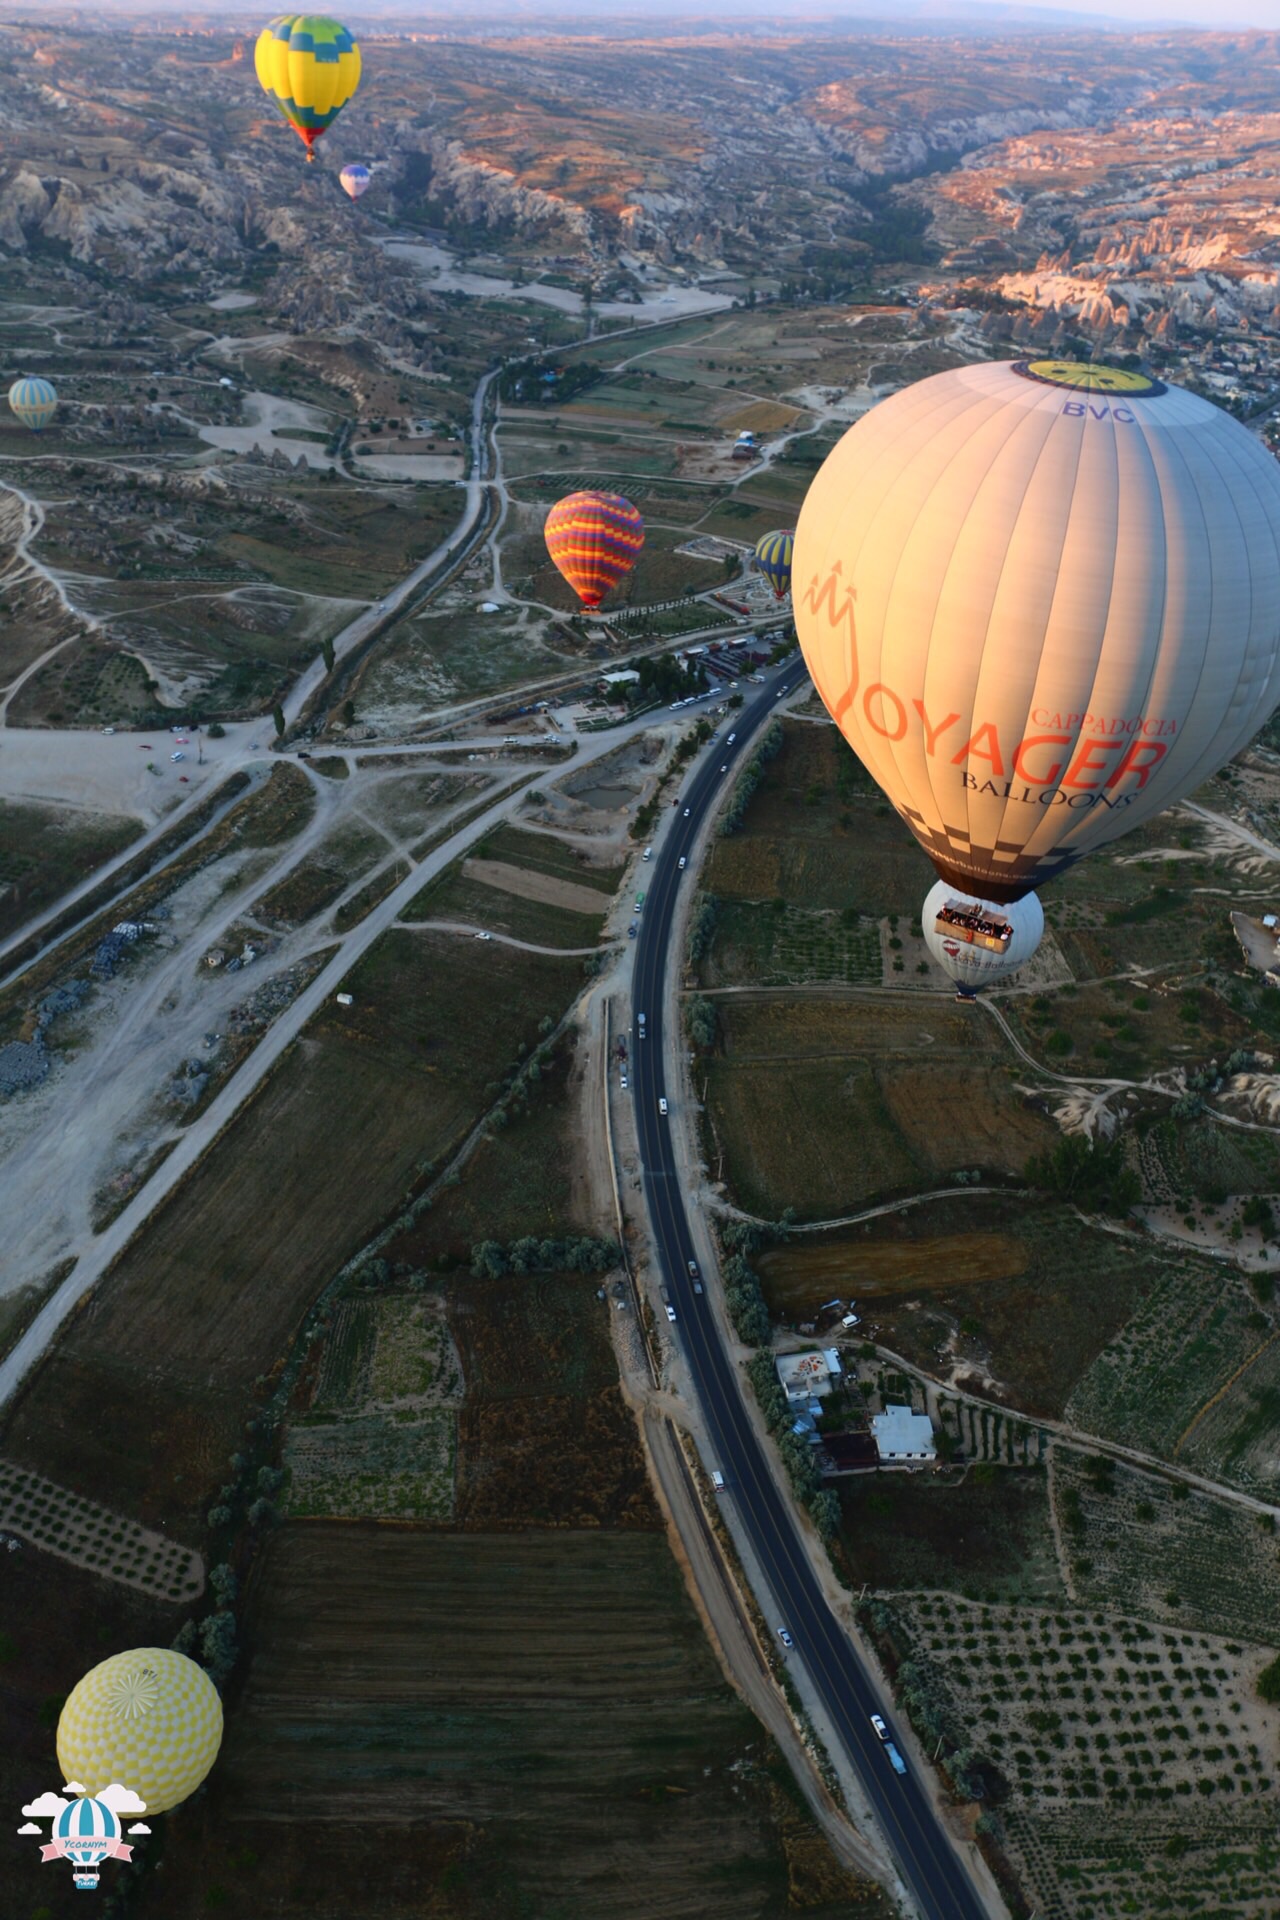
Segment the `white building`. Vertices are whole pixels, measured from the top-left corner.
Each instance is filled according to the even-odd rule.
[[[873,1417],[870,1424],[882,1462],[891,1463],[902,1461],[933,1461],[936,1457],[932,1423],[928,1416],[914,1413],[907,1407],[894,1405],[881,1414]]]
[[[778,1355],[775,1362],[778,1378],[790,1405],[806,1410],[810,1403],[828,1395],[832,1387],[832,1373],[839,1374],[838,1354],[812,1350],[804,1352]],[[837,1363],[834,1371],[829,1363],[833,1357]]]

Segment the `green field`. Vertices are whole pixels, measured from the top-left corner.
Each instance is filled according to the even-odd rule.
[[[784,1920],[793,1881],[808,1881],[810,1920],[838,1920],[854,1906],[861,1920],[888,1920],[888,1905],[834,1868],[755,1721],[724,1684],[661,1533],[532,1532],[497,1536],[344,1530],[313,1523],[284,1529],[272,1543],[248,1622],[254,1657],[208,1791],[172,1819],[171,1842],[186,1864],[164,1893],[165,1920],[191,1920],[207,1911],[213,1886],[230,1910],[312,1920],[318,1887],[356,1887],[375,1872],[382,1920],[536,1920],[579,1911],[630,1920]],[[404,1872],[387,1872],[386,1855],[404,1858]]]
[[[873,1589],[942,1588],[991,1599],[1052,1603],[1064,1594],[1050,1523],[1046,1477],[1042,1471],[980,1466],[958,1476],[874,1475],[847,1476],[835,1482],[841,1501],[840,1541],[852,1587],[868,1582]]]
[[[136,839],[144,829],[137,819],[5,801],[0,802],[0,937],[12,933]]]
[[[1016,1084],[998,1029],[949,1003],[863,998],[734,995],[716,999],[721,1048],[706,1066],[708,1116],[714,1151],[724,1155],[725,1178],[739,1206],[773,1220],[791,1206],[801,1219],[837,1218],[876,1198],[949,1179],[956,1170],[980,1167],[1004,1174],[1020,1173],[1028,1157],[1053,1138],[1049,1123]]]

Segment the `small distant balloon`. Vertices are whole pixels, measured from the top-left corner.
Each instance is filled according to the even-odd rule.
[[[371,183],[371,175],[367,167],[358,163],[351,163],[342,168],[339,175],[339,182],[346,194],[354,201],[362,197]]]
[[[312,146],[354,94],[361,78],[361,54],[351,32],[337,21],[321,15],[283,15],[271,21],[259,34],[255,50],[255,65],[258,81],[308,148],[308,159],[313,159]]]
[[[58,396],[52,384],[43,378],[20,378],[11,385],[8,395],[9,404],[13,413],[33,432],[43,431],[53,418],[58,406]]]
[[[215,1686],[201,1667],[182,1654],[166,1648],[140,1648],[112,1656],[89,1671],[72,1690],[63,1707],[57,1730],[57,1754],[66,1779],[80,1783],[89,1795],[101,1794],[112,1782],[128,1787],[144,1804],[149,1815],[169,1810],[189,1797],[207,1776],[219,1751],[223,1729],[222,1705]]]
[[[757,544],[754,555],[756,566],[768,581],[777,599],[782,600],[790,590],[794,541],[794,531],[780,530],[764,535]]]
[[[563,498],[550,511],[545,526],[545,540],[551,560],[587,608],[594,608],[631,571],[644,544],[644,522],[637,508],[623,496],[581,490]]]

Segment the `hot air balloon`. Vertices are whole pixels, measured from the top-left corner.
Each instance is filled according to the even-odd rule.
[[[342,168],[339,175],[339,182],[343,189],[352,200],[358,200],[366,192],[371,181],[371,175],[367,167],[359,163],[349,163]]]
[[[361,52],[348,29],[329,17],[317,15],[286,15],[275,18],[260,32],[255,49],[255,66],[259,82],[306,145],[311,160],[313,145],[355,93],[361,77]]]
[[[545,524],[545,541],[552,561],[577,594],[585,607],[595,608],[632,568],[644,544],[644,520],[634,505],[622,496],[582,490],[566,497],[552,507]]]
[[[57,1728],[57,1754],[66,1779],[76,1781],[94,1795],[117,1781],[144,1800],[148,1814],[162,1812],[187,1799],[206,1777],[218,1753],[223,1731],[222,1703],[209,1676],[189,1658],[170,1649],[142,1648],[114,1655],[93,1668],[79,1681],[64,1704]]]
[[[1068,362],[1019,362],[965,366],[921,381],[875,407],[841,439],[813,480],[796,531],[794,604],[800,643],[821,697],[846,738],[931,859],[943,885],[928,897],[923,931],[964,997],[1030,957],[1040,933],[1035,888],[1180,799],[1242,749],[1280,699],[1280,469],[1258,440],[1214,405],[1136,372]]]
[[[777,599],[781,600],[790,591],[794,540],[794,532],[781,529],[763,536],[755,547],[754,557],[757,568],[767,579]]]
[[[52,384],[43,378],[24,378],[17,379],[10,387],[8,397],[10,408],[19,419],[34,432],[42,431],[52,419],[58,407],[58,396]]]
[[[50,1858],[59,1855],[72,1863],[75,1886],[81,1890],[94,1890],[99,1882],[99,1865],[120,1848],[126,1861],[130,1856],[131,1848],[121,1845],[121,1827],[118,1817],[108,1804],[86,1795],[70,1801],[57,1816],[52,1829],[52,1845],[47,1851]]]

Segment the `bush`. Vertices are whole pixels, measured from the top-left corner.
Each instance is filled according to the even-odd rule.
[[[1280,1654],[1262,1670],[1257,1683],[1258,1695],[1269,1704],[1280,1704]]]
[[[1125,1163],[1122,1141],[1092,1140],[1080,1135],[1063,1136],[1046,1154],[1029,1159],[1024,1173],[1028,1183],[1085,1208],[1112,1214],[1125,1214],[1138,1198],[1141,1187],[1137,1176]]]
[[[541,1239],[529,1236],[511,1242],[507,1245],[494,1241],[481,1242],[472,1249],[472,1272],[476,1277],[495,1279],[510,1273],[561,1271],[603,1273],[619,1263],[621,1254],[615,1241],[585,1236],[571,1237],[563,1240]]]

